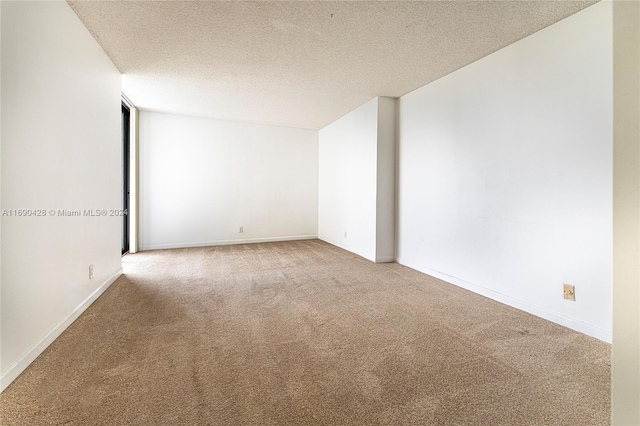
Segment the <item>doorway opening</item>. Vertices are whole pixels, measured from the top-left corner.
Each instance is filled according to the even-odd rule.
[[[122,255],[129,253],[130,229],[130,156],[130,109],[123,102],[122,104],[122,186],[122,224],[121,245]]]

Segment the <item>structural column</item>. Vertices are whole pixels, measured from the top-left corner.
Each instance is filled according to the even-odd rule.
[[[615,0],[613,4],[614,76],[614,149],[613,252],[613,323],[612,356],[612,425],[640,425],[640,2],[633,0]]]

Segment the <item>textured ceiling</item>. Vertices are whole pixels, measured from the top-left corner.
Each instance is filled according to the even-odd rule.
[[[123,74],[123,92],[141,109],[295,127],[319,129],[375,96],[397,97],[409,92],[589,6],[597,1],[451,1],[266,2],[170,1],[68,1],[71,6]]]

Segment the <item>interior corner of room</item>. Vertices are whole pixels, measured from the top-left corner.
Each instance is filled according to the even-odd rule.
[[[0,2],[2,56],[1,191],[3,212],[26,209],[57,213],[26,217],[3,213],[1,231],[1,386],[3,391],[122,274],[122,216],[68,217],[57,212],[121,208],[122,196],[121,106],[124,98],[130,108],[129,181],[129,254],[153,250],[318,239],[377,263],[394,262],[584,334],[612,344],[612,425],[640,423],[640,174],[640,7],[637,2],[600,1],[401,95],[376,94],[347,110],[318,109],[318,115],[296,110],[282,122],[254,119],[242,120],[220,111],[217,117],[193,113],[188,104],[179,112],[138,104],[135,93],[142,84],[133,71],[122,73],[78,16],[85,9],[103,6],[70,2]],[[322,40],[323,35],[275,19],[272,24],[279,32],[302,31],[305,37]],[[572,285],[574,301],[563,298],[564,284]],[[220,93],[229,95],[232,79],[220,83]],[[255,79],[256,90],[275,96]],[[198,102],[200,93],[188,92]]]

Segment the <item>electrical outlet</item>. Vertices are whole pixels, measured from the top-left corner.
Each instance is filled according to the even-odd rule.
[[[93,279],[94,277],[94,267],[93,265],[89,265],[89,279]]]
[[[243,233],[244,231],[244,230],[243,226],[240,226],[239,229],[239,233]]]
[[[564,299],[568,300],[575,301],[575,287],[572,285],[567,284],[563,284],[564,288]]]
[[[344,234],[344,238],[347,238],[347,231],[345,231]]]

